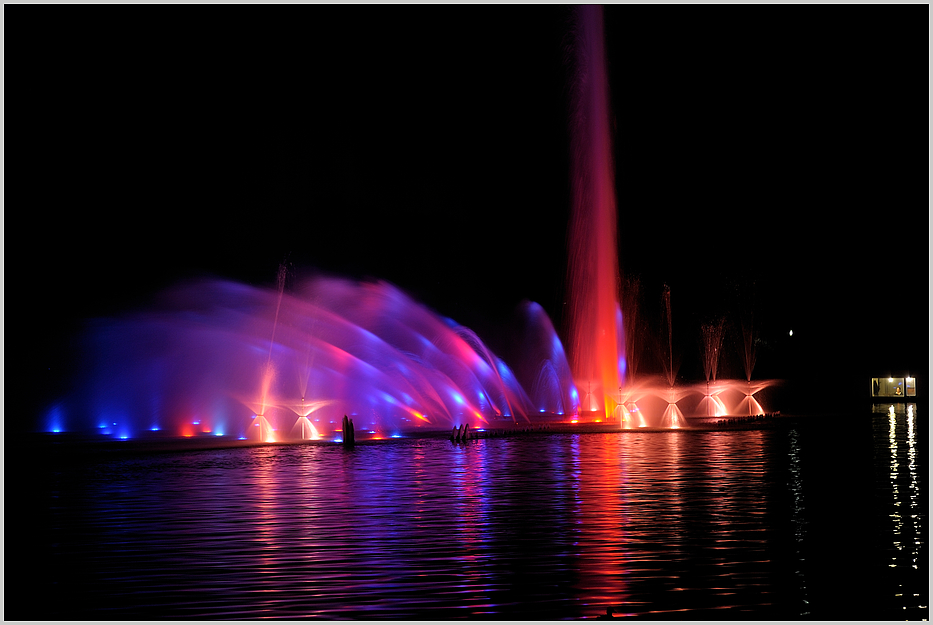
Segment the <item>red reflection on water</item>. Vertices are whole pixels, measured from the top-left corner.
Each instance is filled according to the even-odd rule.
[[[584,615],[589,616],[605,613],[606,607],[613,607],[617,614],[625,614],[625,606],[630,603],[624,578],[629,574],[623,551],[618,546],[625,544],[625,528],[627,524],[626,504],[623,493],[626,480],[625,462],[620,450],[618,437],[575,436],[572,445],[573,463],[579,474],[578,504],[581,538],[579,542],[581,549],[578,591],[585,606]]]
[[[281,546],[287,544],[287,539],[281,535],[284,528],[278,519],[283,515],[279,509],[282,500],[277,491],[275,460],[275,452],[273,448],[257,447],[250,450],[253,467],[250,476],[253,488],[249,490],[253,497],[251,508],[254,517],[250,526],[252,530],[249,541],[256,545],[249,566],[252,571],[250,601],[254,609],[261,611],[265,609],[272,611],[276,609],[281,585],[280,572],[282,565],[282,557]]]

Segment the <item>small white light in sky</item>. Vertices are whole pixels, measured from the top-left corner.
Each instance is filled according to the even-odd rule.
[[[792,328],[789,332],[789,336],[793,336],[793,333],[794,335]]]

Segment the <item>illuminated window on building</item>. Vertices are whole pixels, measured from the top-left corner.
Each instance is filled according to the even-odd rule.
[[[900,397],[909,395],[915,395],[914,378],[891,377],[885,378],[872,378],[872,397]],[[910,380],[910,387],[907,386],[907,380]]]

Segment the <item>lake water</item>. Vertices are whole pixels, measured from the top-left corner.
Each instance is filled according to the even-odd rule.
[[[348,448],[318,444],[149,453],[78,453],[54,443],[37,444],[19,501],[6,500],[6,619],[251,619],[255,618],[398,619],[578,619],[606,614],[663,619],[928,619],[928,434],[925,418],[866,414],[849,418],[781,418],[759,429],[601,433],[534,433],[455,444],[443,438],[402,439]],[[20,540],[28,545],[17,568],[14,564]],[[7,485],[18,476],[7,464]]]

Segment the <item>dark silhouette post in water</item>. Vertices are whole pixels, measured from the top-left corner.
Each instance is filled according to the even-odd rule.
[[[343,447],[353,447],[355,442],[355,434],[352,419],[349,419],[347,415],[344,415],[343,420]]]
[[[450,440],[453,442],[466,442],[471,437],[469,430],[469,424],[468,423],[453,428],[451,434]]]

